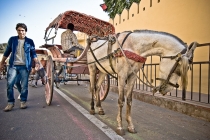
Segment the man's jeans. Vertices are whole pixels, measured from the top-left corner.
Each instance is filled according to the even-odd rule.
[[[18,74],[17,76],[16,74],[15,84],[17,88],[17,89],[19,92],[20,95],[21,93],[21,85],[20,78],[20,74]]]
[[[21,97],[20,95],[21,100],[19,101],[27,101],[28,91],[28,79],[30,72],[31,71],[28,71],[25,65],[15,65],[14,67],[10,68],[9,69],[7,75],[7,91],[8,103],[13,104],[14,104],[15,101],[14,97],[14,93],[13,89],[15,82],[19,82],[17,81],[15,80],[21,80],[19,81],[21,84]]]

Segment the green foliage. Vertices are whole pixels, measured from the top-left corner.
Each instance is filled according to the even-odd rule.
[[[116,14],[121,14],[124,9],[125,8],[129,9],[133,2],[139,3],[141,1],[139,0],[103,0],[104,2],[107,6],[107,11],[106,11],[108,14],[110,18],[114,18]]]

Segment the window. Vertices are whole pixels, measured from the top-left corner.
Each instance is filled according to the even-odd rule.
[[[134,14],[132,14],[132,17],[134,17]]]
[[[145,11],[145,7],[144,6],[143,11]]]

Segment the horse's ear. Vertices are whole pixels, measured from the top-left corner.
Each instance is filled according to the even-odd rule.
[[[198,44],[197,42],[192,42],[189,47],[188,52],[187,50],[186,55],[189,59],[190,60],[192,60],[195,48],[199,45]]]
[[[188,49],[189,51],[191,49],[194,43],[193,41],[189,46]]]
[[[189,47],[189,52],[191,50],[192,51],[196,50],[195,49],[198,45],[198,43],[196,42],[192,42]]]

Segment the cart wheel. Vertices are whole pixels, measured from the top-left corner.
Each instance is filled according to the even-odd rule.
[[[49,106],[51,103],[53,95],[53,91],[54,75],[54,65],[52,59],[52,57],[50,56],[48,56],[47,64],[46,69],[46,77],[45,92],[45,96],[47,105]]]
[[[108,94],[110,86],[110,76],[108,75],[106,75],[103,82],[102,81],[102,85],[101,85],[99,93],[100,97],[100,101],[104,101],[106,98]]]
[[[3,75],[0,74],[0,80],[3,79]]]

